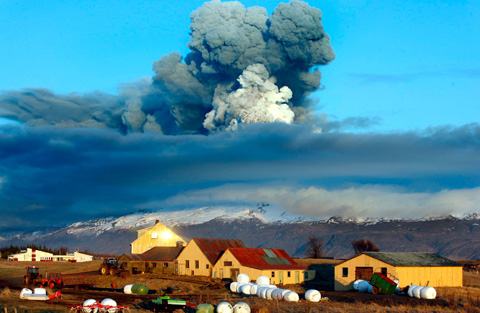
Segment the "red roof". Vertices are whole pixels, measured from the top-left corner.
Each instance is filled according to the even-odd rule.
[[[232,240],[209,238],[193,238],[192,240],[198,245],[200,249],[204,254],[210,262],[212,264],[214,264],[224,251],[230,248],[235,248],[244,247],[244,243],[240,240]]]
[[[235,258],[239,261],[242,266],[263,270],[278,269],[293,269],[305,269],[305,266],[299,265],[289,256],[287,252],[282,249],[246,248],[229,248],[228,250],[232,253]]]

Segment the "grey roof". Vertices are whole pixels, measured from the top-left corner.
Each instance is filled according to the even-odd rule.
[[[368,255],[374,258],[394,266],[461,266],[461,265],[449,259],[442,257],[437,254],[432,253],[416,252],[364,252],[364,254]]]

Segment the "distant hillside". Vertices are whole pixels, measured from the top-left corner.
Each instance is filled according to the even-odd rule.
[[[362,238],[373,240],[383,251],[423,251],[434,252],[456,259],[480,259],[480,221],[477,216],[460,219],[452,217],[429,220],[410,221],[386,220],[357,222],[353,220],[334,218],[321,221],[269,221],[259,214],[250,212],[232,217],[219,217],[194,223],[193,220],[186,224],[170,222],[175,231],[187,238],[196,237],[218,237],[242,239],[247,245],[254,247],[273,247],[284,248],[294,256],[303,256],[308,236],[315,235],[323,239],[326,255],[341,258],[352,255],[351,241]],[[31,234],[20,234],[0,241],[0,245],[33,243],[53,247],[67,246],[73,249],[80,249],[100,253],[121,253],[130,251],[130,242],[136,238],[136,230],[150,224],[155,216],[129,217],[107,219],[78,223],[57,231]]]

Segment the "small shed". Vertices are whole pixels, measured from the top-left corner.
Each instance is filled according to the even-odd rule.
[[[335,290],[348,290],[352,288],[352,283],[358,279],[370,280],[373,273],[378,272],[383,274],[392,279],[399,281],[400,288],[411,284],[436,287],[461,287],[463,284],[463,270],[461,265],[449,259],[445,258],[433,253],[413,252],[364,252],[335,266],[334,275],[334,281]]]
[[[127,269],[131,274],[145,273],[168,274],[176,274],[177,272],[176,259],[184,247],[179,245],[175,247],[156,247],[149,250],[142,254],[125,254],[119,257],[119,262],[122,268]]]

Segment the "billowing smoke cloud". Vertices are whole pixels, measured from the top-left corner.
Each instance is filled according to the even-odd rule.
[[[191,14],[191,38],[189,44],[190,51],[184,58],[178,54],[169,54],[153,64],[154,75],[151,80],[126,86],[118,97],[101,94],[58,96],[44,90],[30,90],[8,93],[0,96],[0,115],[34,126],[115,128],[123,133],[146,132],[161,132],[166,134],[203,133],[225,129],[233,130],[241,123],[304,122],[311,111],[306,96],[320,86],[320,73],[316,66],[327,64],[334,59],[328,36],[323,29],[321,12],[301,1],[295,0],[287,4],[280,4],[270,17],[262,7],[245,8],[240,2],[223,2],[213,0],[205,4]]]
[[[269,76],[268,72],[264,65],[260,64],[255,64],[247,67],[238,79],[241,87],[234,91],[228,92],[229,87],[224,88],[221,86],[217,87],[213,102],[214,109],[207,114],[203,126],[209,130],[214,130],[218,127],[236,131],[239,123],[257,123],[282,122],[290,124],[294,119],[294,113],[288,105],[288,101],[292,98],[292,91],[287,87],[283,87],[279,90],[275,83],[275,79]]]
[[[154,64],[155,74],[151,90],[143,98],[142,110],[147,114],[155,116],[166,133],[187,132],[202,132],[223,129],[235,129],[238,123],[257,123],[301,121],[303,116],[309,112],[306,96],[320,86],[320,73],[314,66],[328,64],[334,57],[327,34],[323,30],[320,11],[300,1],[293,1],[287,4],[280,4],[269,18],[264,8],[258,7],[246,8],[239,2],[210,1],[191,14],[191,39],[189,45],[191,52],[183,59],[177,54],[168,55]],[[279,90],[277,86],[285,86]],[[248,94],[248,98],[241,98]]]

